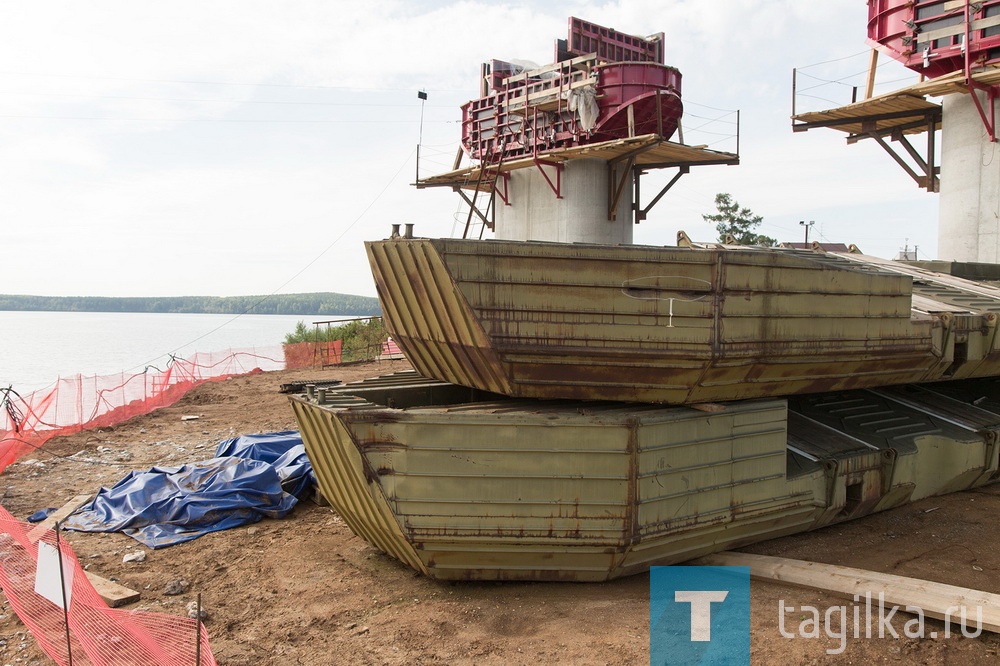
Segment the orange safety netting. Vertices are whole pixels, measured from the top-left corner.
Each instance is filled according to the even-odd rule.
[[[56,546],[56,534],[52,529],[40,528],[16,520],[0,506],[0,584],[10,604],[48,656],[61,666],[90,664],[99,665],[134,665],[145,664],[214,666],[217,662],[211,652],[207,631],[196,619],[151,612],[110,609],[90,583],[75,555],[64,541],[59,544],[63,565],[63,579],[68,581],[69,611],[65,615],[62,607],[35,591],[39,543]],[[69,628],[69,644],[67,648],[67,620]]]
[[[284,357],[287,368],[295,368],[310,367],[340,364],[343,358],[342,354],[343,340],[334,340],[327,342],[302,342],[283,345]]]
[[[193,619],[148,612],[110,609],[93,589],[65,541],[60,544],[67,581],[69,569],[73,571],[69,617],[70,643],[67,647],[66,622],[62,608],[35,591],[39,541],[56,545],[56,532],[21,523],[0,506],[0,585],[18,616],[35,637],[42,649],[58,664],[79,664],[112,665],[123,664],[194,664],[198,654],[200,665],[215,665],[205,629]],[[165,371],[156,370],[133,374],[61,378],[51,387],[23,396],[8,391],[0,420],[0,472],[27,451],[39,448],[52,437],[95,427],[109,426],[175,403],[189,390],[202,383],[256,371],[284,369],[283,349],[277,347],[196,355],[186,360],[175,359]]]
[[[142,373],[60,378],[52,387],[36,391],[27,396],[8,395],[9,408],[0,414],[0,472],[25,452],[40,446],[53,437],[92,428],[109,426],[172,404],[197,385],[209,380],[218,380],[256,370],[276,370],[285,368],[281,347],[276,346],[268,349],[240,350],[212,353],[199,353],[186,360],[175,359],[165,371],[148,369]]]

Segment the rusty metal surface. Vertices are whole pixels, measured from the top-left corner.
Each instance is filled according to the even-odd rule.
[[[529,242],[416,239],[366,243],[387,322],[394,338],[423,375],[516,397],[620,400],[676,404],[754,398],[1000,374],[1000,352],[995,334],[1000,290],[907,266],[897,266],[864,257],[789,250],[735,248],[615,247]]]
[[[962,386],[982,404],[1000,404],[1000,386],[976,381],[953,382],[953,397],[920,386],[796,398],[791,419],[786,418],[786,401],[771,399],[727,403],[712,412],[647,404],[513,399],[495,395],[484,399],[467,390],[409,372],[338,387],[321,395],[292,397],[292,405],[324,494],[355,533],[417,570],[440,579],[596,581],[639,572],[654,564],[665,564],[845,520],[931,494],[977,485],[996,478],[998,466],[996,439],[1000,414],[962,401]]]
[[[404,537],[387,502],[370,469],[359,452],[351,443],[351,435],[333,416],[331,412],[311,409],[308,404],[292,398],[291,405],[300,429],[308,456],[313,465],[321,492],[355,534],[414,569],[426,574],[426,570],[411,545]]]

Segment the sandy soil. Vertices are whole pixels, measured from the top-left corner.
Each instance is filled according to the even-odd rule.
[[[80,559],[96,572],[142,592],[142,599],[131,607],[179,614],[199,591],[210,616],[207,626],[218,663],[235,666],[357,664],[535,664],[540,663],[623,664],[648,663],[648,576],[642,575],[603,584],[493,583],[440,583],[419,576],[355,537],[331,509],[304,502],[286,519],[208,535],[188,543],[148,552],[144,563],[122,563],[123,555],[141,546],[124,535],[66,533]],[[402,369],[405,362],[384,362],[331,370],[264,373],[203,385],[172,407],[108,429],[63,438],[9,468],[0,478],[3,505],[21,519],[41,508],[60,505],[69,497],[110,485],[130,471],[161,463],[189,462],[210,457],[218,441],[234,435],[295,428],[287,397],[277,392],[281,383],[309,378],[357,379]],[[854,522],[752,546],[749,551],[889,572],[1000,593],[1000,485],[931,499]],[[843,655],[826,654],[840,646],[837,639],[784,638],[779,632],[779,599],[797,608],[805,604],[821,608],[849,603],[831,595],[755,581],[752,585],[752,657],[755,664],[873,663],[990,664],[1000,663],[1000,637],[985,633],[977,638],[943,637],[943,623],[927,622],[938,638],[848,640]],[[0,665],[49,663],[5,601],[0,612]],[[188,595],[166,596],[165,584],[180,577],[192,583]],[[797,630],[802,614],[787,614],[785,630]],[[62,458],[83,451],[100,465]],[[911,615],[893,622],[899,632]],[[198,415],[200,419],[181,421],[183,415]]]

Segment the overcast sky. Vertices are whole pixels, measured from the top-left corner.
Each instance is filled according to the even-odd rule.
[[[766,219],[761,231],[782,240],[802,240],[801,220],[815,220],[811,238],[857,243],[867,253],[890,258],[907,244],[925,258],[936,257],[938,196],[924,192],[872,141],[850,146],[832,129],[793,134],[790,128],[792,67],[806,67],[800,90],[830,78],[844,81],[807,90],[798,103],[813,109],[845,104],[867,68],[866,3],[861,0],[637,0],[610,2],[216,1],[0,1],[0,190],[4,275],[0,293],[119,296],[256,294],[325,291],[375,295],[362,242],[387,236],[391,223],[414,222],[418,236],[452,236],[460,213],[459,197],[450,191],[413,189],[421,112],[418,89],[430,95],[423,112],[421,174],[448,171],[459,141],[460,104],[477,96],[479,63],[494,58],[551,63],[554,39],[566,37],[567,16],[573,15],[632,34],[666,33],[666,62],[682,70],[686,141],[735,151],[733,110],[741,109],[740,167],[697,167],[677,184],[636,231],[636,243],[673,244],[678,228],[697,240],[713,240],[715,230],[700,215],[714,211],[713,195],[724,191]],[[882,92],[915,81],[917,76],[883,57],[878,76]],[[646,194],[670,177],[662,172],[643,181]]]

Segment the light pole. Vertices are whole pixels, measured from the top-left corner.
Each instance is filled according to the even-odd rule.
[[[805,234],[804,240],[804,244],[808,247],[809,239],[809,231],[810,227],[814,225],[816,221],[810,221],[808,222],[804,221],[800,221],[799,224],[803,226]]]

